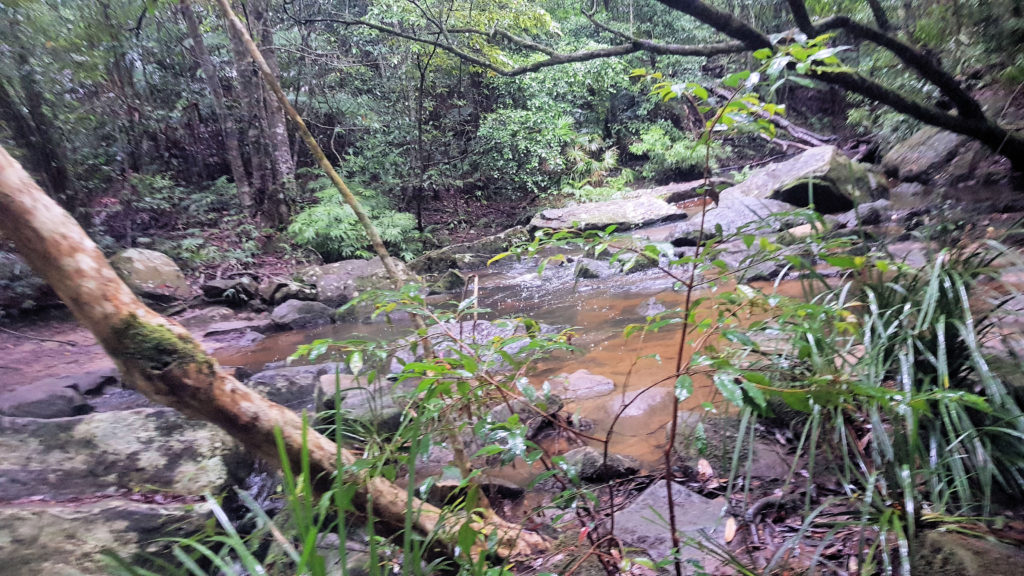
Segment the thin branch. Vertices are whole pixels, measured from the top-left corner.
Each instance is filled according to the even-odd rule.
[[[727,42],[703,45],[663,44],[637,39],[631,43],[569,53],[562,53],[497,28],[490,33],[475,29],[448,29],[449,34],[470,34],[492,37],[499,36],[518,47],[543,53],[548,57],[526,65],[510,68],[502,67],[447,42],[403,31],[396,28],[367,20],[324,17],[312,18],[299,18],[292,16],[299,24],[326,23],[363,26],[387,34],[422,44],[436,47],[472,64],[503,76],[512,77],[559,65],[620,56],[645,51],[664,55],[695,56],[707,57],[746,51],[747,47],[742,42]]]
[[[835,15],[815,23],[811,21],[804,0],[787,0],[798,27],[809,36],[817,36],[833,30],[843,30],[860,39],[874,43],[886,49],[935,86],[954,103],[961,116],[966,118],[983,119],[985,115],[979,103],[963,88],[961,84],[932,57],[903,41],[880,30],[856,21],[844,15]]]

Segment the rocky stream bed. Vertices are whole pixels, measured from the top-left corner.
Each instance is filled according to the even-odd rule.
[[[192,535],[209,520],[202,495],[266,485],[267,474],[225,432],[153,404],[123,385],[113,366],[89,334],[58,314],[47,320],[11,324],[0,340],[0,574],[104,574],[98,552],[109,549],[124,556],[167,549],[159,537]],[[654,480],[667,439],[665,429],[672,416],[672,386],[656,386],[619,413],[646,386],[672,372],[667,362],[632,359],[646,355],[674,359],[677,336],[653,334],[641,342],[621,338],[624,326],[684,302],[670,279],[648,262],[638,262],[623,273],[622,263],[575,253],[538,276],[536,259],[516,262],[509,257],[485,268],[486,260],[540,228],[603,229],[614,224],[642,241],[668,242],[680,253],[696,245],[700,219],[699,182],[639,191],[606,203],[542,210],[528,227],[511,230],[500,236],[434,251],[409,264],[412,271],[427,277],[440,303],[462,289],[466,277],[479,277],[481,305],[494,312],[467,328],[483,341],[506,330],[490,320],[505,316],[531,316],[554,327],[579,326],[578,353],[546,359],[530,377],[535,386],[548,382],[567,421],[586,421],[588,434],[601,436],[618,416],[609,469],[591,445],[561,441],[538,427],[536,437],[577,465],[584,480],[597,482],[619,477],[640,479],[635,500],[619,513],[616,534],[622,543],[661,557],[671,546],[650,510],[663,508],[665,485]],[[113,259],[133,288],[179,320],[247,384],[274,401],[298,411],[318,409],[348,369],[338,362],[296,367],[283,361],[298,345],[326,337],[399,338],[408,328],[399,317],[394,323],[371,321],[365,308],[340,317],[334,311],[362,291],[382,285],[381,265],[375,261],[346,261],[297,270],[288,278],[243,275],[209,281],[198,288],[202,296],[180,305],[192,293],[183,276],[165,255],[130,249]],[[718,204],[708,210],[703,229],[731,233],[746,224],[808,203],[809,195],[835,231],[861,231],[907,263],[922,263],[930,246],[912,231],[959,218],[965,226],[1002,228],[1024,213],[1024,204],[979,184],[969,206],[934,188],[952,186],[958,151],[956,141],[934,133],[893,152],[883,166],[905,182],[891,182],[870,167],[854,163],[830,147],[812,149],[788,161],[754,171],[745,182],[722,191]],[[518,521],[529,507],[544,501],[545,494],[522,494],[535,470],[519,466],[501,470],[488,479],[498,509]],[[678,485],[677,507],[688,532],[704,529],[720,536],[726,521],[723,499],[712,500]],[[768,436],[759,438],[752,475],[772,482],[788,473],[791,447]],[[347,396],[342,405],[354,417],[372,419],[383,426],[398,411],[387,388]],[[769,263],[744,269],[735,279],[761,288],[799,294],[800,285],[781,264]],[[698,382],[694,395],[683,404],[678,442],[688,465],[697,466],[700,459],[687,444],[698,405],[713,400],[712,385]],[[1021,552],[1003,545],[985,544],[986,560],[967,573],[1009,574],[992,566],[996,557],[1007,566],[1020,566]],[[951,550],[950,564],[970,565],[978,555],[937,535],[922,548]],[[766,237],[805,233],[798,223],[782,219],[757,233]],[[742,241],[727,244],[723,259],[731,270],[750,252]],[[427,460],[419,475],[439,474],[447,462],[441,453]],[[727,464],[708,458],[716,471]],[[1005,330],[1017,331],[1008,319]]]

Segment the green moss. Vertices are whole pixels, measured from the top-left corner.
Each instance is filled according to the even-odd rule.
[[[175,363],[210,365],[210,360],[191,338],[176,334],[166,327],[147,323],[133,314],[116,326],[115,331],[119,338],[124,344],[123,348],[126,356],[139,360],[152,372],[162,372]]]

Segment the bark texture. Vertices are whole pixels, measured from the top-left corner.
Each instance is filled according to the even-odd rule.
[[[0,147],[0,231],[13,240],[22,256],[54,289],[82,324],[91,330],[120,369],[127,383],[154,401],[176,409],[188,416],[211,422],[223,428],[254,453],[274,463],[278,460],[274,431],[280,429],[293,467],[300,464],[304,433],[313,475],[320,490],[328,488],[339,463],[346,465],[356,462],[354,455],[304,425],[299,415],[262,397],[222,371],[182,326],[157,314],[141,303],[111,268],[101,252],[72,217],[41,190],[19,164]],[[413,528],[424,534],[435,534],[452,549],[462,518],[442,517],[439,509],[416,499],[408,500],[406,491],[385,480],[346,470],[347,480],[358,484],[361,499],[372,499],[375,515],[397,529],[403,528],[407,506],[417,511]],[[483,531],[497,533],[499,545],[496,552],[505,557],[524,556],[547,550],[546,540],[486,511],[477,525]]]
[[[226,106],[224,93],[218,77],[216,66],[205,45],[201,31],[190,0],[181,0],[181,11],[206,83],[210,90],[214,108],[224,144],[224,153],[232,174],[238,194],[239,200],[246,214],[250,215],[254,214],[254,202],[239,143],[237,127]]]

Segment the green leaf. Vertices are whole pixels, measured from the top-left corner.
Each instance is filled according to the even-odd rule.
[[[493,263],[513,254],[512,252],[503,252],[493,257],[487,261],[486,266],[490,266]]]
[[[736,382],[738,374],[732,371],[718,371],[713,377],[713,382],[726,400],[735,405],[742,407],[743,403],[743,396],[741,386]]]
[[[678,377],[675,383],[675,393],[679,402],[683,402],[693,395],[694,385],[692,378],[688,375],[685,374]]]
[[[744,70],[729,75],[722,80],[723,85],[729,88],[737,88],[751,77],[751,72],[748,70]]]
[[[772,56],[773,52],[770,48],[763,48],[756,51],[751,55],[758,60],[766,60]]]

